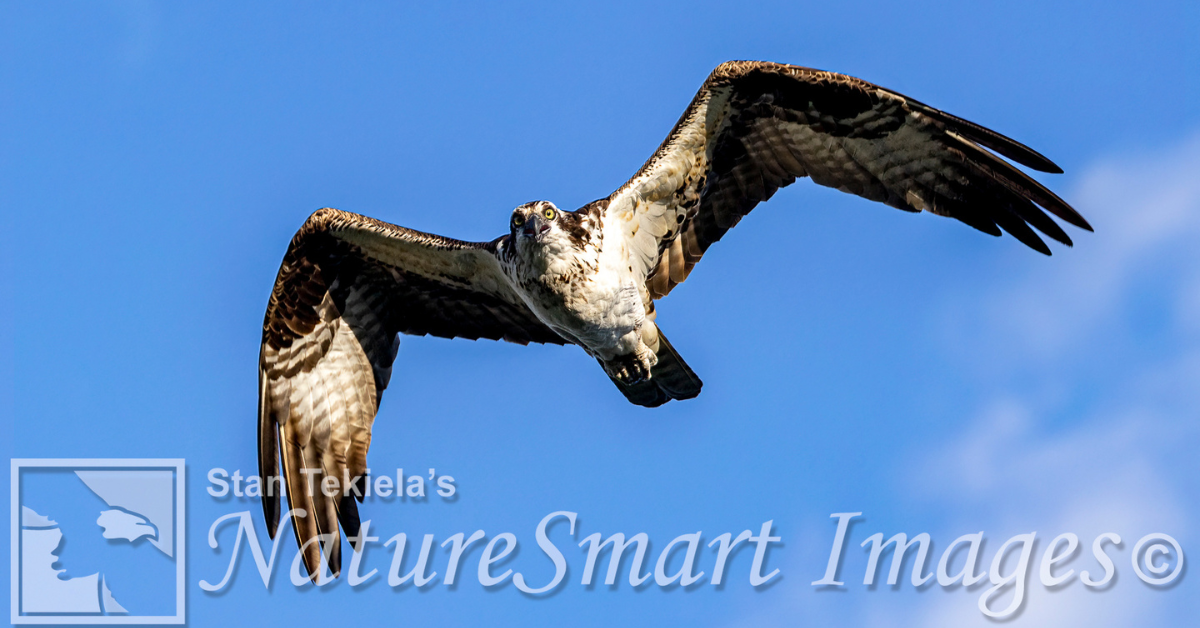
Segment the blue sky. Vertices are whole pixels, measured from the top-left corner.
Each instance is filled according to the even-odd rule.
[[[1194,3],[688,3],[658,5],[473,5],[162,3],[3,4],[0,191],[6,227],[0,231],[0,414],[10,435],[0,447],[19,457],[182,457],[189,463],[189,623],[202,627],[262,614],[307,625],[404,620],[408,625],[663,625],[988,625],[976,607],[979,590],[860,585],[866,555],[857,545],[874,533],[930,533],[936,557],[956,536],[985,531],[984,563],[1008,537],[1037,530],[1041,548],[1060,532],[1078,533],[1085,550],[1070,567],[1097,570],[1086,548],[1104,531],[1122,535],[1116,586],[1098,594],[1076,583],[1049,593],[1032,578],[1024,611],[1011,625],[1183,625],[1200,611],[1195,573],[1163,591],[1139,583],[1128,561],[1133,541],[1150,532],[1169,532],[1194,556],[1200,551],[1196,409],[1200,400],[1200,107],[1200,12]],[[735,555],[725,588],[581,587],[582,556],[556,527],[571,569],[567,585],[545,600],[523,596],[510,584],[490,592],[469,576],[453,587],[294,590],[283,575],[265,592],[244,555],[236,585],[219,597],[200,592],[197,581],[220,579],[228,559],[205,544],[206,528],[223,513],[259,509],[255,499],[210,499],[204,478],[209,468],[255,469],[256,364],[262,312],[287,241],[312,210],[327,205],[462,239],[490,239],[504,232],[512,207],[537,198],[571,209],[613,191],[653,152],[713,66],[734,57],[785,62],[854,74],[1010,135],[1052,158],[1067,174],[1038,177],[1081,211],[1097,229],[1048,258],[942,218],[908,215],[802,181],[778,194],[715,246],[688,281],[660,304],[658,323],[707,384],[700,399],[647,411],[627,404],[591,359],[577,349],[405,337],[377,423],[369,462],[375,471],[435,469],[456,478],[460,496],[452,503],[367,502],[362,511],[383,534],[516,533],[522,547],[511,566],[540,581],[551,574],[532,537],[535,524],[553,510],[579,512],[576,542],[595,532],[649,533],[655,553],[679,534],[755,531],[769,518],[784,541],[768,560],[783,578],[758,591],[746,584],[752,552]],[[864,511],[850,533],[841,591],[817,591],[834,530],[830,512]],[[461,569],[473,575],[478,546]]]

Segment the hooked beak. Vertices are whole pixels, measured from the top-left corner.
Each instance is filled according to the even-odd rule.
[[[521,237],[533,238],[535,241],[541,239],[550,229],[550,225],[537,218],[531,218],[525,223],[520,232]]]

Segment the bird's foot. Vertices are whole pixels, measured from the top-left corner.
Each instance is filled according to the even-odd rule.
[[[634,385],[650,379],[652,366],[656,361],[656,356],[647,349],[616,357],[604,363],[604,368],[611,378],[626,385]]]

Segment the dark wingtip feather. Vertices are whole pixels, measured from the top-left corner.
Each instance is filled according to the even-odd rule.
[[[336,531],[322,534],[330,538],[327,544],[323,542],[320,544],[325,554],[332,578],[335,579],[340,576],[341,566],[341,541],[340,536]],[[335,529],[337,524],[333,523]],[[323,537],[322,541],[326,540]]]
[[[997,208],[993,215],[996,222],[1000,227],[1021,242],[1036,251],[1048,256],[1052,254],[1048,247],[1026,222],[1017,215],[1003,208]]]
[[[968,153],[978,159],[976,165],[991,173],[991,176],[1004,180],[1007,187],[1019,192],[1021,196],[1035,203],[1054,215],[1070,224],[1092,233],[1093,229],[1083,216],[1065,201],[1033,178],[1002,159],[972,143],[972,137],[961,143],[967,149]],[[1001,152],[1002,155],[1015,159],[1012,155]]]
[[[1045,235],[1069,247],[1073,245],[1072,240],[1055,221],[1026,198],[1013,198],[1012,203],[1012,209],[1020,218]]]
[[[352,481],[353,486],[357,489],[353,491],[354,497],[359,503],[363,502],[368,490],[368,486],[370,482],[370,474],[365,472]],[[355,513],[357,517],[357,509],[355,506]]]
[[[269,411],[267,396],[267,375],[260,366],[259,373],[260,386],[259,395],[259,417],[258,450],[259,476],[264,491],[261,498],[264,518],[270,538],[274,539],[277,535],[280,516],[280,500],[279,491],[272,489],[275,485],[271,483],[270,479],[278,474],[279,460],[277,420]]]
[[[988,148],[1005,157],[1032,169],[1042,172],[1060,175],[1064,171],[1055,163],[1037,151],[1020,142],[980,125],[936,109],[929,108],[933,117],[940,119],[952,131],[961,135],[965,138]]]
[[[281,437],[281,449],[288,505],[292,512],[291,518],[293,530],[297,543],[302,553],[302,562],[311,581],[316,582],[320,574],[321,556],[321,542],[312,540],[319,538],[321,531],[319,527],[317,510],[312,496],[307,489],[305,476],[299,470],[303,465],[304,455],[300,447],[285,438]]]
[[[1031,178],[1025,177],[1026,181],[1031,184],[1031,197],[1036,203],[1070,224],[1090,232],[1094,231],[1090,224],[1072,207],[1052,192],[1042,186]],[[1021,177],[1025,174],[1017,172]]]
[[[996,237],[1000,237],[1002,232],[992,219],[982,215],[976,211],[966,206],[958,206],[950,214],[952,217],[981,232]]]
[[[1024,231],[1018,228],[1016,231],[1009,231],[1009,233],[1032,249],[1047,256],[1052,256],[1052,252],[1048,246],[1029,228],[1025,227]]]
[[[361,522],[355,498],[349,495],[344,495],[340,500],[338,504],[338,519],[346,537],[350,542],[353,548],[358,549],[361,545],[360,533],[361,529]]]
[[[314,504],[316,510],[314,518],[320,541],[316,544],[324,555],[328,567],[333,578],[337,578],[340,574],[341,566],[341,536],[339,530],[339,517],[338,500],[328,496],[318,489]],[[324,477],[328,477],[322,471],[314,480],[314,486],[321,486]],[[313,457],[307,459],[312,468],[321,468]],[[310,573],[320,573],[320,566],[319,561],[315,570],[310,569]]]

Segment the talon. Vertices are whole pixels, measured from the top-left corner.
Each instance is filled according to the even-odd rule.
[[[613,379],[627,386],[643,383],[651,378],[651,371],[652,361],[655,356],[647,351],[618,357],[610,362],[605,363],[605,368]]]

